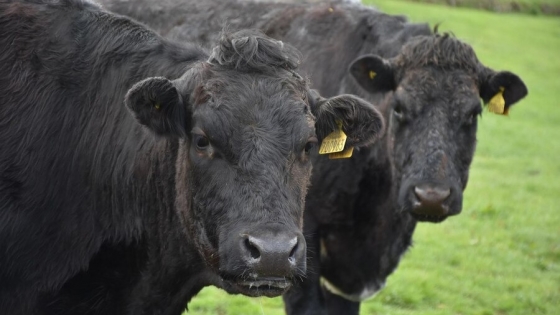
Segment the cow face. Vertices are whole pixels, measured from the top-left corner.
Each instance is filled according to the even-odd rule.
[[[350,145],[362,145],[376,138],[376,131],[381,129],[382,119],[373,106],[353,96],[342,96],[327,100],[308,90],[306,81],[286,68],[267,70],[264,65],[257,72],[244,61],[231,68],[222,58],[214,56],[190,70],[182,78],[172,81],[162,78],[149,78],[135,85],[128,94],[126,102],[140,122],[156,133],[171,138],[178,138],[179,146],[176,167],[176,207],[189,237],[208,267],[223,279],[221,286],[229,292],[255,296],[278,296],[290,287],[294,278],[304,276],[306,269],[306,244],[301,232],[304,201],[311,172],[309,153],[339,119],[349,132]],[[254,39],[244,37],[226,39],[226,44],[230,46],[240,45],[234,51],[256,53],[243,45]],[[259,48],[267,48],[268,52],[286,47],[274,41],[259,37]]]
[[[350,70],[355,79],[370,92],[393,92],[386,98],[389,112],[388,146],[394,165],[399,208],[421,221],[439,222],[451,215],[460,213],[462,206],[462,191],[466,188],[469,167],[475,150],[477,122],[482,110],[480,99],[487,103],[494,97],[503,97],[500,113],[507,114],[509,107],[527,94],[526,86],[517,76],[509,72],[495,72],[481,65],[471,47],[447,35],[420,36],[407,44],[396,58],[387,61],[375,56],[362,57],[351,65]]]

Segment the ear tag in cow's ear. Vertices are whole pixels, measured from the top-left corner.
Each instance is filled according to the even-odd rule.
[[[319,154],[328,154],[343,151],[346,143],[347,135],[343,132],[342,127],[342,122],[337,121],[338,129],[334,131],[323,139],[321,146],[319,150]]]
[[[369,72],[369,76],[370,80],[373,80],[376,75],[376,73],[374,71],[370,70]]]
[[[490,112],[502,115],[504,115],[505,107],[505,101],[503,96],[504,88],[505,87],[500,87],[498,93],[491,98],[488,104],[488,108]]]
[[[340,152],[332,153],[329,154],[329,159],[340,159],[349,158],[351,157],[353,153],[354,147],[350,147]]]

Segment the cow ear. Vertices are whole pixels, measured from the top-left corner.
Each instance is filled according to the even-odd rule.
[[[181,96],[172,82],[166,78],[160,77],[155,77],[146,79],[135,84],[128,92],[125,98],[125,104],[132,112],[139,123],[147,127],[156,134],[164,136],[174,136],[185,137],[187,129],[187,106],[183,104]]]
[[[481,79],[479,88],[480,96],[483,100],[485,104],[488,104],[490,110],[499,114],[507,114],[510,106],[511,106],[523,98],[528,94],[527,88],[523,81],[515,74],[507,71],[495,72],[489,69],[485,69]]]
[[[370,92],[373,93],[387,92],[396,88],[395,77],[393,66],[386,60],[380,57],[372,55],[368,55],[359,58],[352,62],[349,68],[350,73],[361,87]]]
[[[338,129],[338,124],[342,124],[342,129],[347,136],[346,147],[355,146],[364,146],[372,143],[381,136],[384,129],[384,119],[377,109],[371,104],[362,99],[352,95],[342,95],[327,99],[323,98],[316,91],[311,90],[308,95],[312,111],[316,118],[316,132],[320,142],[329,134]]]

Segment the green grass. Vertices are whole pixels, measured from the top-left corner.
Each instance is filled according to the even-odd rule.
[[[518,12],[536,15],[542,14],[549,15],[560,15],[560,0],[399,0],[402,1],[410,1],[424,3],[446,4],[451,6],[473,8],[482,9],[495,12]]]
[[[473,46],[482,62],[495,69],[507,69],[520,75],[529,88],[529,96],[514,107],[507,118],[485,112],[479,125],[478,147],[471,170],[470,180],[465,196],[463,213],[440,224],[420,224],[414,237],[415,245],[405,257],[398,270],[390,277],[386,288],[374,299],[363,303],[361,314],[444,314],[453,315],[464,314],[497,315],[560,314],[560,57],[560,19],[516,14],[498,14],[473,10],[387,0],[372,1],[383,11],[393,14],[405,14],[415,21],[427,21],[431,24],[441,23],[440,30],[452,30],[455,35]],[[229,296],[216,288],[206,288],[189,304],[190,314],[201,315],[284,314],[281,300],[264,298],[254,299],[241,296]]]

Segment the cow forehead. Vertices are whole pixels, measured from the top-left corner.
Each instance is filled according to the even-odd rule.
[[[407,110],[417,114],[431,112],[435,110],[440,113],[436,116],[430,115],[430,117],[446,117],[452,121],[460,118],[481,106],[476,80],[473,76],[465,72],[459,71],[453,71],[429,70],[423,69],[419,71],[414,71],[405,77],[397,89],[394,95],[393,102],[408,109]]]
[[[281,139],[294,139],[305,136],[309,137],[314,134],[314,127],[312,123],[313,119],[303,102],[284,102],[277,100],[283,103],[282,107],[288,107],[281,111],[268,109],[265,104],[250,106],[244,106],[242,110],[232,111],[230,105],[215,106],[214,110],[206,109],[196,112],[193,117],[193,126],[202,129],[208,136],[216,141],[223,142],[243,141],[248,137],[252,138],[267,139],[271,141]]]
[[[248,90],[240,90],[236,93],[224,93],[224,90],[209,97],[205,103],[200,105],[195,108],[194,117],[199,119],[201,123],[206,124],[210,127],[217,121],[220,123],[216,128],[239,128],[246,125],[291,128],[291,125],[302,125],[309,126],[308,122],[311,116],[310,108],[300,95],[292,91],[286,90],[277,90],[263,89],[257,85]]]
[[[247,107],[266,104],[272,110],[273,107],[283,105],[277,102],[278,98],[297,100],[302,101],[308,89],[307,82],[300,78],[293,76],[291,72],[280,70],[274,75],[257,74],[227,71],[220,72],[214,71],[212,77],[202,84],[201,88],[205,93],[210,95],[214,101],[209,105],[224,106],[224,105],[233,106],[231,110],[242,110]]]
[[[418,98],[443,98],[447,100],[476,97],[478,91],[477,82],[477,78],[471,73],[459,69],[455,70],[446,70],[428,67],[424,67],[407,71],[399,85],[397,93],[405,92]]]
[[[212,142],[228,155],[233,157],[241,155],[241,151],[259,149],[254,152],[260,152],[263,147],[269,146],[282,155],[288,155],[293,149],[295,144],[306,140],[314,134],[314,120],[308,106],[297,92],[289,89],[283,89],[271,88],[262,82],[250,86],[253,88],[239,91],[236,95],[227,95],[227,93],[221,93],[216,97],[212,97],[204,104],[197,106],[193,118],[193,126],[203,130]],[[225,89],[232,89],[231,85]],[[241,85],[237,83],[233,85]]]

